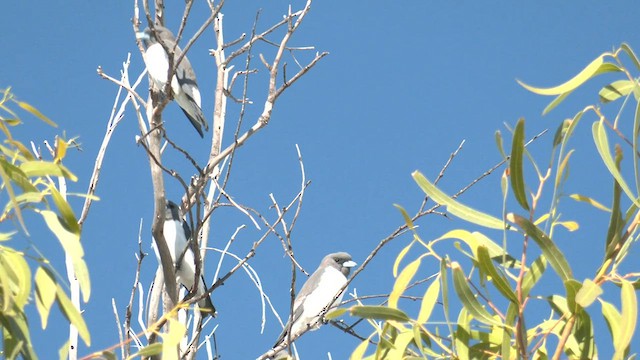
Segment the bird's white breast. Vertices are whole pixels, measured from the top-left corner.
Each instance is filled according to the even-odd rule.
[[[143,56],[149,74],[159,87],[163,87],[167,80],[168,70],[169,64],[168,57],[163,47],[158,42],[148,47]]]
[[[292,334],[296,334],[300,330],[305,329],[308,325],[318,321],[317,315],[327,306],[342,287],[347,282],[347,278],[338,270],[332,267],[327,267],[321,277],[317,287],[307,296],[303,299],[303,312],[298,320],[294,324],[292,328]],[[340,303],[343,296],[342,292],[333,305]]]

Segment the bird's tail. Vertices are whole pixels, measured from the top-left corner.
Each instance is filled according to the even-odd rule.
[[[208,131],[208,125],[201,109],[195,102],[190,102],[189,104],[183,107],[180,103],[182,110],[201,137],[204,137],[204,131]]]

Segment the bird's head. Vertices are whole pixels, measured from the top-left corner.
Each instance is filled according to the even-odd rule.
[[[323,262],[326,265],[335,267],[343,273],[347,277],[349,276],[351,268],[357,265],[352,259],[351,255],[345,252],[338,252],[326,256]]]
[[[167,201],[165,212],[165,221],[172,220],[181,220],[182,216],[180,208],[177,204],[171,201]]]

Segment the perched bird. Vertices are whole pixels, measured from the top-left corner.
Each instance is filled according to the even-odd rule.
[[[143,56],[149,75],[155,83],[160,89],[164,89],[169,71],[169,56],[167,52],[175,51],[173,55],[173,65],[175,68],[176,63],[182,54],[182,50],[176,44],[176,40],[171,31],[164,27],[155,24],[153,29],[146,28],[143,32],[136,33],[136,37],[141,40],[146,48]],[[196,76],[188,59],[185,55],[178,65],[171,81],[171,90],[174,98],[197,131],[202,138],[204,136],[203,129],[208,132],[208,125],[201,108],[201,95],[196,80]]]
[[[169,248],[172,260],[175,266],[176,278],[177,281],[191,291],[193,287],[196,269],[194,254],[189,244],[192,234],[191,230],[186,221],[182,218],[182,213],[178,205],[171,201],[167,201],[163,231],[165,239]],[[209,295],[206,297],[198,302],[201,313],[204,315],[208,314],[215,317],[216,311]],[[204,277],[201,274],[195,296],[203,294],[207,291]],[[160,263],[160,257],[154,242],[154,250]],[[181,258],[180,264],[176,262]]]
[[[291,333],[292,338],[307,330],[315,330],[320,327],[319,313],[332,302],[331,301],[338,293],[345,284],[351,268],[357,265],[349,254],[345,252],[339,252],[325,256],[320,265],[313,274],[309,277],[296,297],[294,302],[293,313],[289,321],[285,326],[274,347],[279,346],[289,338],[289,327],[291,321]],[[333,307],[340,303],[342,299],[344,290],[331,305]],[[276,358],[281,357],[280,353]]]

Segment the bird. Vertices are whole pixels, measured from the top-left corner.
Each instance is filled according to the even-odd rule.
[[[274,349],[286,342],[288,338],[293,338],[308,330],[315,330],[319,328],[321,324],[319,315],[322,310],[329,305],[333,299],[347,282],[347,277],[349,276],[351,268],[357,265],[352,259],[351,255],[345,252],[337,252],[325,256],[316,270],[306,281],[294,301],[293,312],[288,322],[285,326],[274,346]],[[345,289],[344,289],[333,303],[332,302],[330,307],[334,307],[341,302]],[[282,357],[281,353],[278,353],[275,358]]]
[[[156,24],[153,29],[147,28],[135,35],[141,40],[146,49],[143,54],[143,59],[151,78],[158,88],[163,89],[166,83],[169,70],[169,57],[168,52],[174,51],[172,63],[174,67],[182,54],[181,48],[176,45],[176,40],[171,30]],[[174,75],[171,81],[171,91],[174,98],[201,137],[204,137],[203,129],[208,132],[208,125],[201,108],[201,96],[194,71],[188,59],[185,55],[175,69]]]
[[[182,212],[177,204],[171,201],[167,201],[165,213],[163,232],[175,269],[176,281],[192,292],[196,270],[194,253],[190,245],[192,234],[191,230],[187,222],[183,219]],[[216,316],[216,311],[209,294],[197,303],[203,315]],[[196,291],[195,296],[201,295],[208,291],[205,282],[205,278],[201,274]],[[160,256],[154,243],[153,248],[160,263]],[[179,264],[180,257],[182,258]]]

